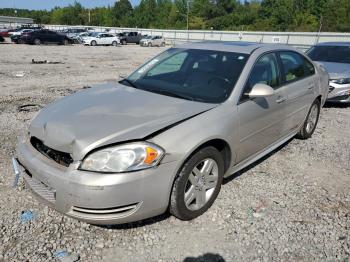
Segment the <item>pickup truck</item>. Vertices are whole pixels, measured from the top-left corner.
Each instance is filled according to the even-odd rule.
[[[139,44],[141,39],[142,39],[142,35],[140,33],[136,32],[121,32],[123,33],[118,33],[117,35],[119,38],[122,45],[125,45],[129,43],[134,43]]]

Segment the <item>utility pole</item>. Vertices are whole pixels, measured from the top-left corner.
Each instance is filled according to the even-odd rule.
[[[320,34],[322,30],[323,17],[321,14],[320,20],[320,24],[316,40],[315,44],[317,44],[319,42]]]
[[[88,15],[88,23],[90,26],[91,18],[91,13],[89,8]]]
[[[187,32],[189,29],[189,0],[187,0]]]

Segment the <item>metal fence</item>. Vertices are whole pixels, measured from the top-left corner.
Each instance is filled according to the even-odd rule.
[[[98,32],[103,32],[107,30],[113,33],[117,33],[127,31],[137,31],[142,34],[153,35],[160,35],[164,37],[169,44],[174,44],[175,42],[200,41],[245,41],[265,43],[278,43],[291,45],[301,49],[306,49],[312,45],[321,42],[331,42],[337,41],[350,42],[350,33],[339,33],[323,32],[319,33],[315,32],[264,32],[242,31],[226,31],[204,30],[175,30],[155,29],[133,28],[105,27],[94,27],[91,29]],[[45,25],[45,28],[56,30],[63,30],[69,28],[80,27],[87,27],[85,26],[48,25]]]

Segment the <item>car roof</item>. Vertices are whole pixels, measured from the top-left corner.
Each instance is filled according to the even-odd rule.
[[[286,49],[295,50],[294,48],[287,45],[281,44],[255,43],[257,42],[234,41],[205,41],[201,42],[193,42],[174,46],[180,48],[195,49],[212,50],[219,51],[234,52],[241,53],[250,54],[257,49],[264,47],[270,47],[271,50],[278,49]]]
[[[314,46],[350,46],[350,42],[321,42],[323,43],[319,43]]]

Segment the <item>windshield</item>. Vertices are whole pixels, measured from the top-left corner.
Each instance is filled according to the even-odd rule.
[[[100,34],[97,32],[91,32],[87,35],[91,37],[95,37]]]
[[[315,61],[329,62],[344,63],[350,63],[350,46],[313,46],[307,53],[310,58]]]
[[[248,54],[207,50],[185,49],[172,48],[162,53],[141,67],[127,78],[120,83],[144,90],[170,96],[196,101],[210,103],[220,103],[224,101],[229,97],[242,70],[248,58]]]

